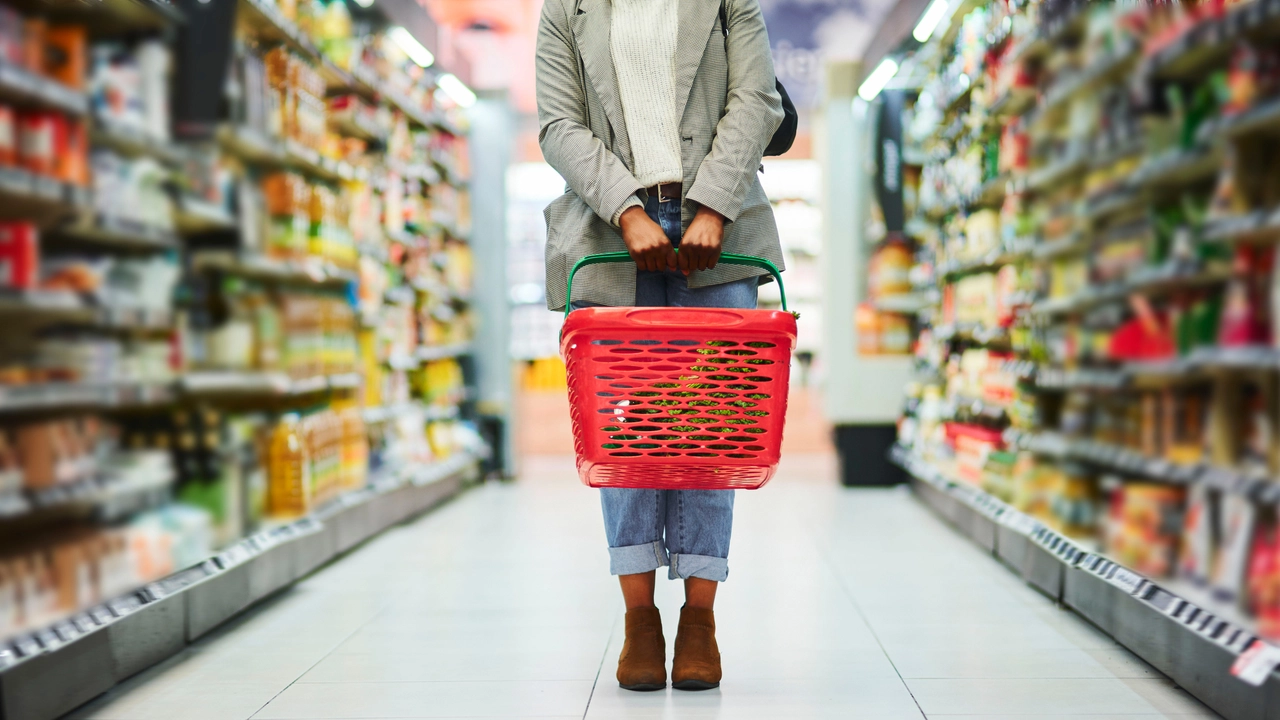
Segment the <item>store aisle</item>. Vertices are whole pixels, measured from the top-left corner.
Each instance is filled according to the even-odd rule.
[[[946,718],[1195,718],[1216,716],[1113,642],[1020,583],[1013,575],[940,523],[904,490],[841,490],[833,483],[829,455],[796,455],[787,460],[774,484],[758,493],[740,493],[730,575],[717,610],[726,679],[719,691],[632,693],[620,690],[612,677],[621,643],[622,606],[606,563],[596,494],[577,485],[569,458],[530,458],[519,483],[484,485],[413,524],[390,531],[173,659],[75,713],[76,718],[213,720],[295,718],[557,717],[570,718]],[[659,583],[670,648],[680,601],[677,583]]]

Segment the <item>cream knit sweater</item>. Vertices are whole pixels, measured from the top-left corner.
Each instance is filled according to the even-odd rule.
[[[675,59],[678,25],[678,0],[612,0],[611,49],[627,131],[633,153],[635,178],[645,187],[668,182],[681,182],[683,174],[680,151],[679,120],[676,116],[675,87]]]

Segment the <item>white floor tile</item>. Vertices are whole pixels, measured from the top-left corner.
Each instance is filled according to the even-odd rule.
[[[911,692],[926,714],[965,714],[986,717],[1008,714],[1030,715],[1046,711],[1081,715],[1110,713],[1121,714],[1159,713],[1158,709],[1122,681],[1113,679],[918,679],[910,682]]]
[[[417,522],[393,529],[163,664],[80,710],[75,720],[164,720],[497,718],[830,718],[889,720],[953,717],[1003,719],[1089,717],[1094,720],[1215,717],[1206,708],[1091,626],[1053,604],[934,517],[904,490],[845,490],[801,458],[789,458],[775,482],[759,493],[738,493],[729,581],[719,590],[717,624],[725,674],[721,689],[700,693],[632,693],[619,689],[614,679],[624,611],[603,540],[598,495],[578,485],[568,460],[531,459],[521,482],[482,486]],[[670,654],[676,635],[683,587],[660,572],[657,597]]]
[[[593,681],[585,681],[455,682],[298,683],[288,688],[252,717],[256,720],[399,718],[425,718],[459,716],[526,716],[565,715],[584,711]]]
[[[83,708],[70,716],[70,720],[175,720],[245,720],[269,702],[284,686],[280,683],[271,683],[207,684],[185,677],[183,680],[157,679],[150,685],[123,691],[115,691]]]

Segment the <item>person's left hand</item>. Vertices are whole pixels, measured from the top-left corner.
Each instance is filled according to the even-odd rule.
[[[717,212],[705,206],[701,206],[683,236],[676,254],[679,268],[686,276],[695,270],[709,270],[716,266],[721,255],[724,225],[724,217]]]

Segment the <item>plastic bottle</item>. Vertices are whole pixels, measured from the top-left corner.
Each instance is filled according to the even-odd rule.
[[[351,490],[361,487],[366,483],[367,477],[369,448],[365,424],[358,406],[352,404],[341,412],[342,440],[343,490]]]
[[[283,416],[273,430],[269,447],[268,486],[268,512],[275,516],[300,516],[309,512],[312,505],[312,486],[310,460],[303,439],[298,415],[291,413]]]

